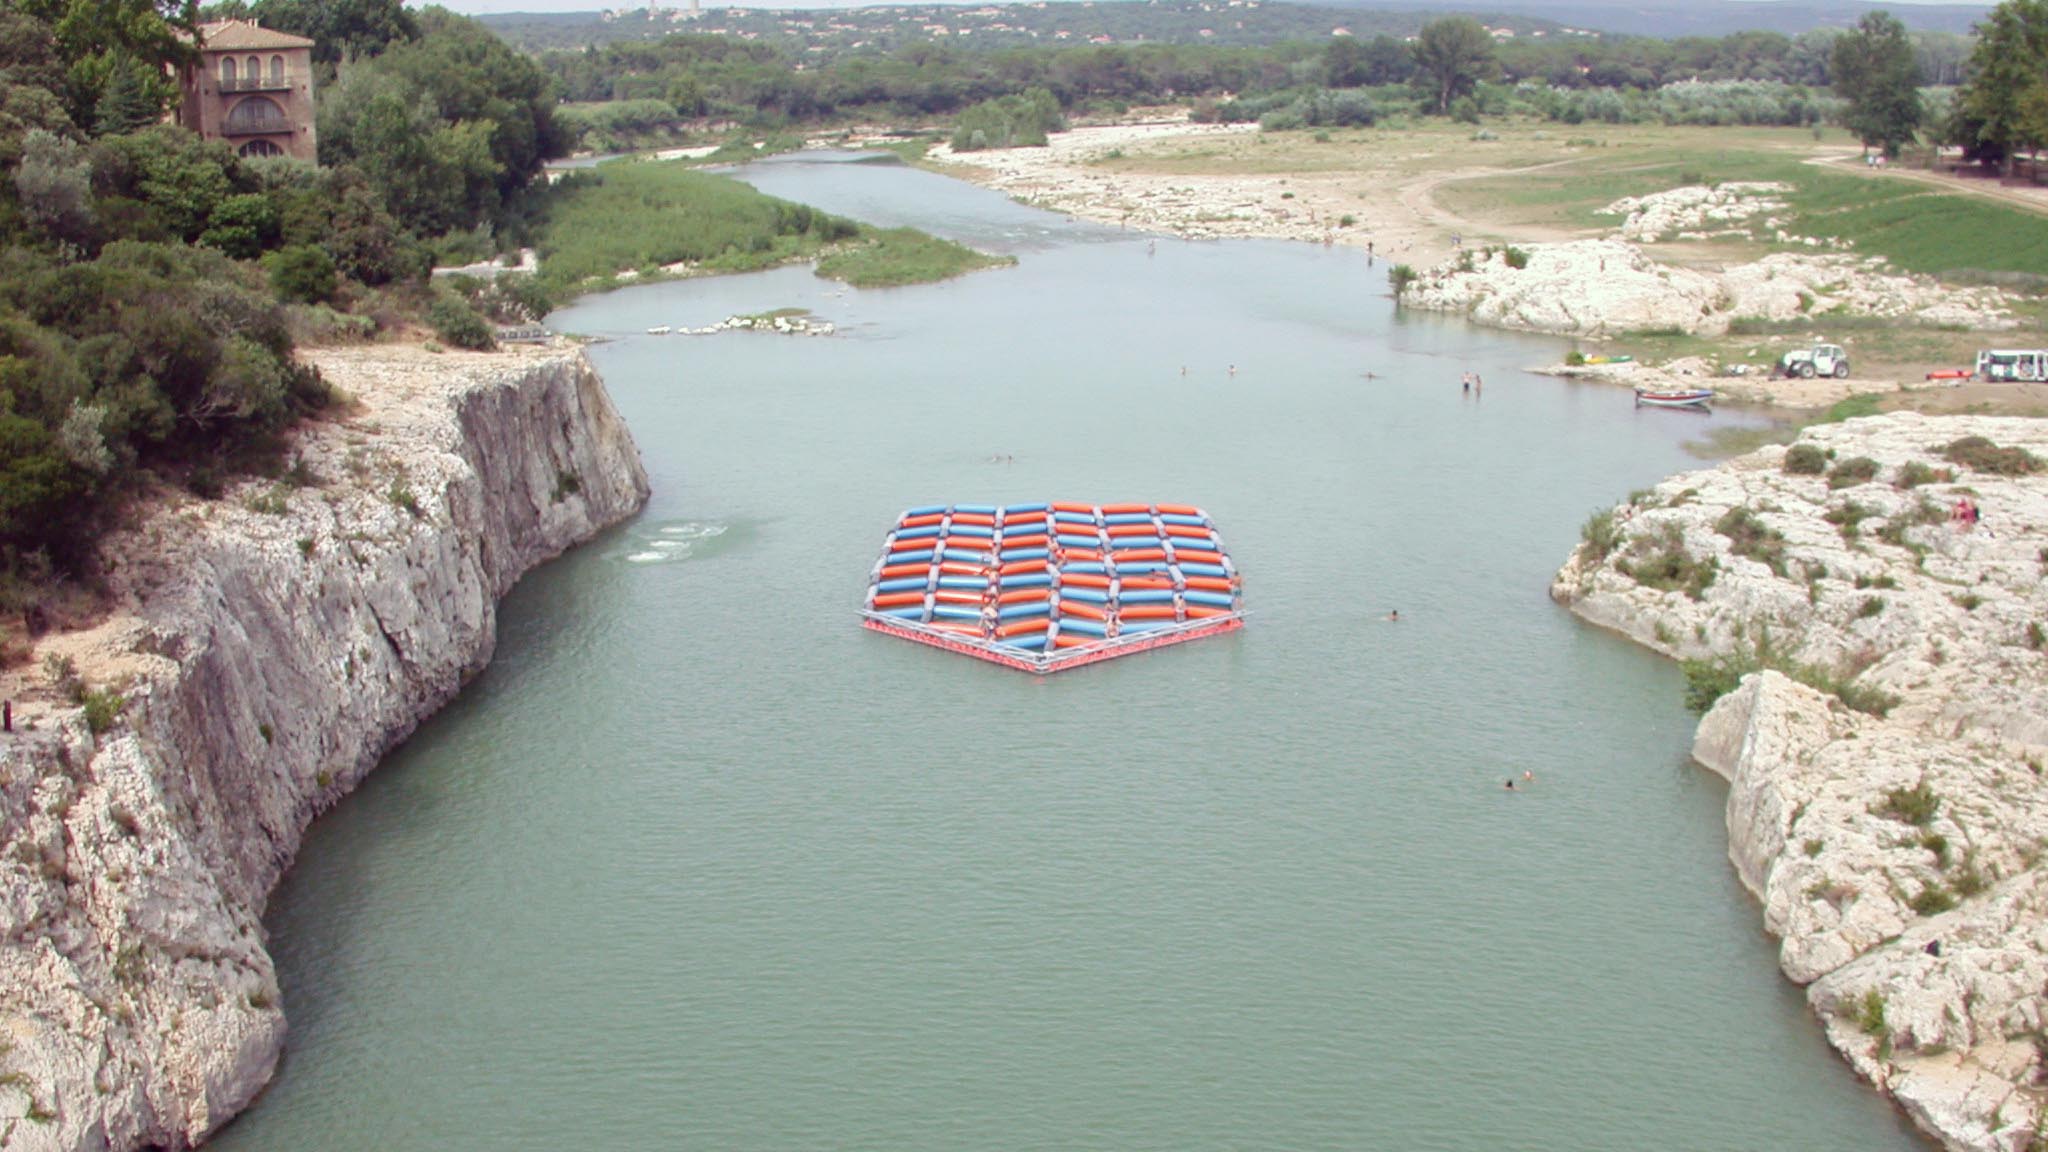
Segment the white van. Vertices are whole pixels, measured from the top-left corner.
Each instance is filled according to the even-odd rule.
[[[2026,381],[2035,382],[2048,381],[2048,350],[1992,350],[1979,353],[1976,365],[1976,374],[1981,379],[1989,381]]]

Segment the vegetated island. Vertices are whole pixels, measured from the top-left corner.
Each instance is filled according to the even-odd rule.
[[[1674,476],[1591,518],[1551,594],[1583,618],[1685,662],[1688,702],[1702,713],[1693,754],[1727,780],[1730,857],[1781,942],[1780,957],[1846,1060],[1948,1147],[1988,1152],[2035,1147],[2048,1114],[2036,1089],[2048,1060],[2048,780],[2048,427],[2041,420],[1895,413],[1812,426],[1792,446],[1769,446],[1707,470]]]

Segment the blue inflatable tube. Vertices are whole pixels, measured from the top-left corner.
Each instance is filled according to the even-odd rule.
[[[990,553],[970,549],[954,548],[945,548],[940,553],[941,557],[946,560],[970,563],[984,563],[988,561]]]
[[[1042,547],[1031,547],[1027,548],[1006,550],[1001,553],[1001,560],[1006,563],[1049,558],[1049,549]]]
[[[1048,503],[1041,502],[1018,505],[1005,506],[1002,510],[1003,517],[1007,518],[1015,514],[1030,513],[1043,513],[1049,511],[1050,507]]]
[[[1062,600],[1070,600],[1085,601],[1095,604],[1106,604],[1108,600],[1108,593],[1100,588],[1076,587],[1062,587],[1060,593]]]
[[[1101,562],[1081,561],[1062,565],[1062,571],[1067,572],[1091,574],[1107,574],[1107,565]]]
[[[903,577],[881,581],[876,584],[876,591],[884,593],[925,589],[927,582],[927,577]]]
[[[1007,647],[1032,650],[1044,649],[1048,639],[1044,632],[1008,638],[997,641],[999,645]]]
[[[1152,523],[1152,518],[1149,514],[1141,513],[1118,513],[1105,515],[1103,519],[1104,524],[1112,525],[1147,524]]]
[[[1093,525],[1097,522],[1093,515],[1086,513],[1063,511],[1054,512],[1055,521],[1061,523],[1073,523]]]
[[[1183,595],[1188,603],[1227,608],[1234,607],[1236,602],[1230,594],[1201,590],[1188,590]]]
[[[981,504],[957,504],[952,507],[952,512],[985,515],[995,515],[998,510],[996,506]]]
[[[1163,549],[1165,542],[1157,537],[1123,537],[1111,539],[1113,550],[1126,551],[1145,549]]]
[[[1118,574],[1132,575],[1168,572],[1169,567],[1166,563],[1158,561],[1122,562],[1116,565]]]
[[[948,508],[944,505],[930,505],[910,508],[904,511],[901,518],[910,518],[919,516],[944,513]]]
[[[938,584],[940,588],[967,590],[985,590],[988,586],[988,582],[984,577],[954,576],[947,575],[939,577]]]
[[[998,613],[998,620],[1021,619],[1050,614],[1050,604],[1045,601],[1012,604],[1002,607]]]
[[[1165,523],[1193,527],[1206,527],[1210,524],[1205,518],[1180,514],[1162,513],[1158,518]]]
[[[981,610],[973,606],[945,604],[935,604],[932,609],[932,615],[936,618],[956,619],[973,621],[981,618]]]
[[[1230,574],[1223,566],[1213,564],[1190,562],[1182,562],[1178,566],[1184,574],[1220,577],[1226,577]]]
[[[1080,617],[1062,617],[1059,623],[1061,633],[1082,634],[1097,637],[1106,637],[1106,625],[1102,622]]]
[[[1177,622],[1170,620],[1131,620],[1120,622],[1120,632],[1127,633],[1154,630],[1175,627]]]
[[[1063,533],[1056,538],[1059,544],[1069,547],[1094,548],[1100,546],[1100,538],[1092,535],[1085,536]]]
[[[941,531],[941,525],[925,525],[916,527],[900,529],[894,533],[895,539],[913,539],[937,536]]]
[[[1000,582],[1003,589],[1010,590],[1021,588],[1050,586],[1052,578],[1048,572],[1019,573],[1001,578]]]
[[[936,552],[932,550],[914,552],[892,553],[886,558],[889,566],[908,564],[928,563],[935,558]]]
[[[1170,590],[1158,589],[1139,589],[1120,592],[1119,600],[1123,603],[1172,603],[1175,594]]]
[[[980,537],[993,538],[994,530],[990,527],[981,525],[953,524],[949,530],[951,535],[958,536]]]
[[[908,606],[881,610],[877,614],[891,617],[922,620],[924,613],[923,606]]]

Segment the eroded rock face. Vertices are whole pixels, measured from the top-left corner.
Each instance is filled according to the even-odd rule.
[[[1483,324],[1568,335],[1604,337],[1655,329],[1720,336],[1737,320],[1787,321],[1846,314],[1993,330],[2015,327],[2007,296],[1994,288],[1951,288],[1927,278],[1887,273],[1878,258],[1780,253],[1715,272],[1658,264],[1636,245],[1616,238],[1517,246],[1516,268],[1506,248],[1468,252],[1422,272],[1400,295],[1402,305],[1467,314]]]
[[[495,641],[494,603],[526,570],[636,511],[648,485],[629,434],[581,353],[560,351],[448,357],[389,347],[318,352],[310,357],[355,404],[347,419],[310,427],[296,445],[312,486],[247,485],[219,503],[172,503],[106,546],[122,610],[101,628],[45,643],[95,685],[128,684],[122,717],[95,737],[76,708],[54,699],[18,704],[17,733],[0,741],[0,1147],[37,1150],[183,1148],[199,1142],[247,1104],[269,1079],[284,1042],[285,1020],[260,921],[265,900],[316,814],[351,790],[376,763],[488,661]]]
[[[2025,1149],[2042,1120],[2037,1089],[2048,961],[2048,779],[2048,589],[2048,475],[2005,475],[1950,462],[1944,447],[1971,435],[2048,460],[2048,429],[2035,420],[1897,414],[1808,429],[1800,441],[1819,450],[1823,475],[1788,474],[1784,446],[1669,479],[1616,510],[1605,549],[1588,543],[1561,570],[1551,592],[1581,615],[1677,658],[1712,658],[1737,653],[1778,669],[1751,672],[1703,717],[1694,756],[1729,780],[1730,858],[1781,942],[1781,967],[1801,984],[1843,1056],[1951,1148]],[[1964,496],[1982,510],[1976,526],[1953,522],[1950,510]]]

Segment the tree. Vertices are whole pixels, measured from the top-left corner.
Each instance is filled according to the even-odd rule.
[[[1836,39],[1831,57],[1831,74],[1835,93],[1846,101],[1842,123],[1867,146],[1879,146],[1887,157],[1896,157],[1901,146],[1913,140],[1925,116],[1918,89],[1918,71],[1913,49],[1903,25],[1887,12],[1873,11],[1863,15],[1855,31]]]
[[[1348,88],[1361,86],[1367,82],[1366,47],[1353,36],[1333,37],[1325,47],[1322,63],[1325,85],[1334,88]]]
[[[2048,78],[2048,0],[2004,0],[1977,29],[1979,38],[1971,57],[1969,80],[1958,93],[1945,134],[1949,142],[1963,147],[1967,158],[1998,165],[2009,176],[2013,153],[2041,144],[2043,137],[2030,134],[2027,111]]]
[[[135,61],[118,57],[109,64],[109,74],[95,107],[93,130],[95,135],[116,135],[128,133],[158,120],[163,112],[156,92],[152,92],[149,75],[139,72]]]
[[[1495,47],[1491,34],[1475,19],[1460,16],[1439,20],[1423,26],[1412,52],[1419,70],[1417,86],[1426,86],[1427,96],[1438,114],[1448,114],[1454,100],[1471,93],[1481,80],[1490,79],[1496,72]]]

